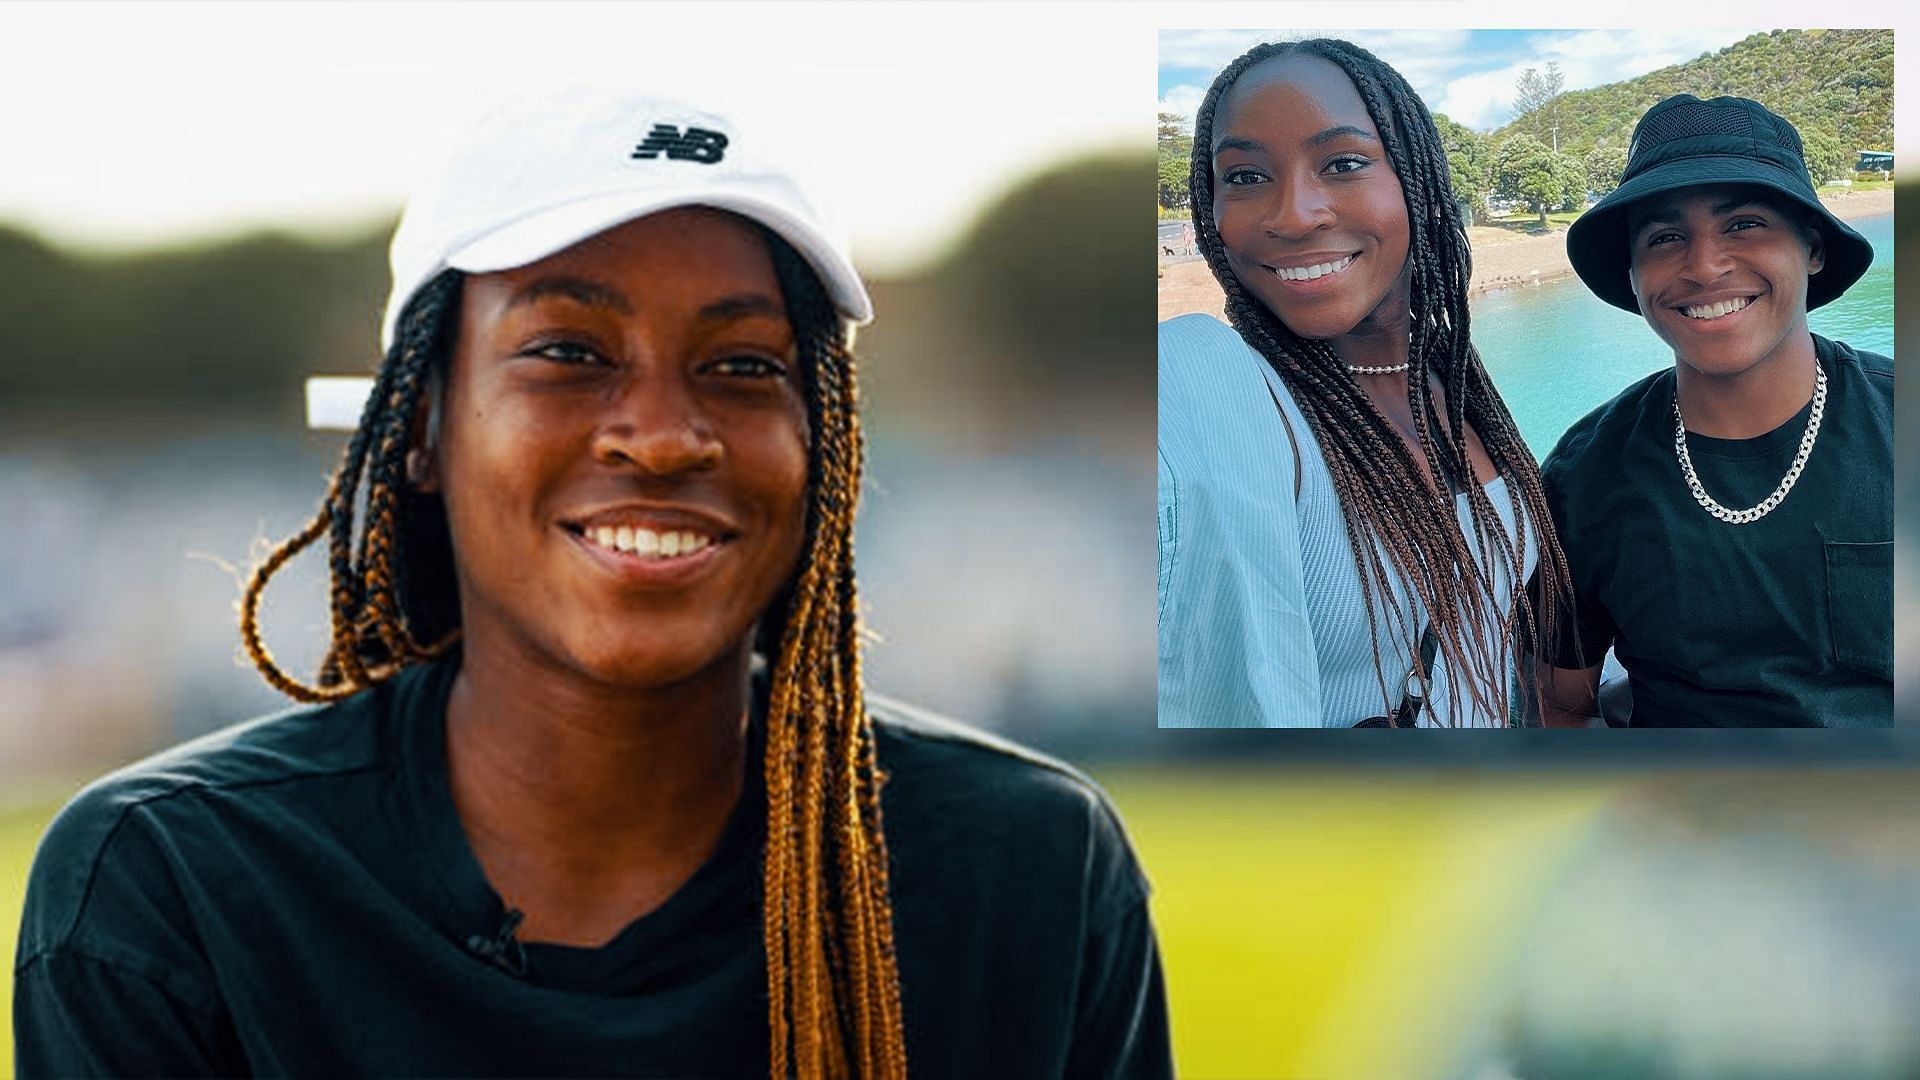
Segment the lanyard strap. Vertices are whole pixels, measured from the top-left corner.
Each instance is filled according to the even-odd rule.
[[[1422,682],[1429,680],[1437,650],[1437,642],[1429,622],[1423,627],[1416,664],[1409,672],[1404,682],[1402,699],[1391,717],[1381,716],[1359,722],[1355,727],[1379,727],[1412,728],[1417,726],[1417,718],[1423,705]]]
[[[1429,679],[1437,649],[1437,641],[1429,623],[1423,627],[1417,664],[1414,670],[1409,672],[1404,688],[1402,701],[1396,710],[1392,719],[1392,726],[1398,728],[1415,728],[1418,715],[1424,703],[1421,693],[1422,679]]]

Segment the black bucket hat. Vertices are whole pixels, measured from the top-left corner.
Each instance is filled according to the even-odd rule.
[[[1688,93],[1668,97],[1650,108],[1636,125],[1621,185],[1574,221],[1567,234],[1567,251],[1573,267],[1592,292],[1611,305],[1636,313],[1640,311],[1629,277],[1630,257],[1626,210],[1631,202],[1678,189],[1713,184],[1744,184],[1767,188],[1816,215],[1825,245],[1824,269],[1808,278],[1807,308],[1816,308],[1840,296],[1867,270],[1874,256],[1870,242],[1830,213],[1818,199],[1804,162],[1800,137],[1792,125],[1753,100],[1725,95],[1704,101]]]

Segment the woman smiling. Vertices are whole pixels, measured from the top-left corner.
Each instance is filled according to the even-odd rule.
[[[528,103],[483,126],[409,206],[393,243],[394,277],[376,386],[315,521],[265,560],[243,596],[241,635],[264,677],[307,707],[218,733],[95,783],[61,814],[36,859],[15,971],[20,1073],[894,1076],[1153,1075],[1171,1072],[1163,996],[1143,880],[1112,809],[1091,782],[1065,766],[863,692],[851,536],[862,463],[850,326],[871,317],[865,288],[811,200],[726,119],[663,99],[584,90]],[[291,555],[324,537],[331,561],[332,644],[314,684],[275,663],[257,623],[261,590]]]
[[[1160,722],[1166,726],[1506,726],[1517,641],[1555,619],[1552,603],[1536,613],[1525,588],[1537,565],[1545,597],[1563,596],[1567,578],[1532,458],[1468,339],[1468,248],[1433,119],[1400,74],[1364,50],[1343,41],[1322,39],[1255,47],[1218,74],[1196,116],[1191,187],[1198,244],[1225,291],[1229,327],[1203,315],[1174,319],[1160,326]]]

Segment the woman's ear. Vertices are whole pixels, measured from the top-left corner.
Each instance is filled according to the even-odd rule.
[[[425,493],[439,492],[440,486],[437,452],[440,433],[441,380],[435,376],[429,378],[420,402],[416,407],[411,428],[410,446],[405,459],[405,473],[408,486],[413,490]]]
[[[408,451],[406,458],[406,478],[410,487],[414,490],[422,492],[436,492],[438,488],[437,470],[431,455],[424,447],[414,447]]]

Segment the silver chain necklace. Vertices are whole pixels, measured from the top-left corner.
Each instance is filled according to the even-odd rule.
[[[1346,366],[1350,374],[1357,375],[1380,375],[1393,374],[1408,371],[1412,365],[1410,361],[1396,365],[1388,366],[1364,366],[1348,364]]]
[[[1675,430],[1675,449],[1685,479],[1696,501],[1715,518],[1733,524],[1745,524],[1762,518],[1782,502],[1797,481],[1809,459],[1820,428],[1827,391],[1827,378],[1823,370],[1816,365],[1816,381],[1808,424],[1790,468],[1774,491],[1756,506],[1743,510],[1731,510],[1718,503],[1707,493],[1695,472],[1686,445],[1686,431],[1680,412],[1676,389],[1674,402]]]

